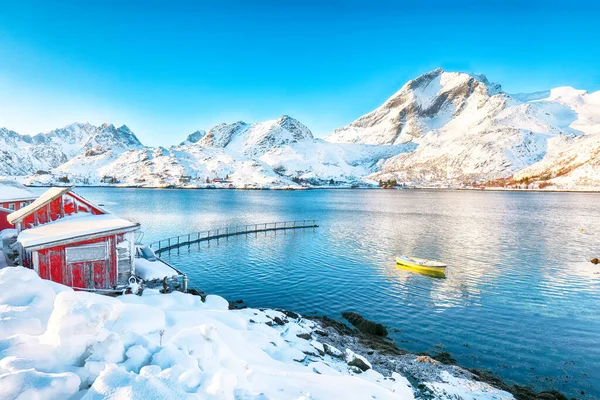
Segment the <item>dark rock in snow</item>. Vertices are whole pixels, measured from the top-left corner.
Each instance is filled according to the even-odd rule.
[[[245,309],[247,306],[244,302],[243,300],[239,299],[234,301],[229,301],[229,310]]]
[[[306,340],[310,340],[311,339],[311,335],[308,333],[301,333],[296,335],[298,337]]]
[[[337,358],[343,358],[344,355],[343,354],[340,350],[332,346],[325,343],[323,343],[324,351],[324,352],[332,357]]]
[[[346,319],[363,333],[371,334],[373,335],[385,337],[388,333],[386,328],[381,324],[370,321],[364,318],[360,315],[356,313],[352,312],[343,312],[342,316]]]
[[[370,366],[366,364],[363,360],[357,357],[355,357],[349,362],[348,363],[349,366],[353,366],[358,368],[362,371],[366,371],[371,368]]]

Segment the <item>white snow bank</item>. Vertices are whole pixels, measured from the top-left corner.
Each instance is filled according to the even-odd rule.
[[[445,371],[440,374],[444,382],[427,383],[425,384],[431,391],[435,398],[446,400],[464,399],[477,400],[514,400],[513,396],[506,392],[491,388],[488,384],[481,382],[454,377],[449,373]]]
[[[2,250],[0,250],[0,269],[3,268],[7,267],[7,261],[5,256]]]
[[[163,279],[165,277],[169,277],[176,276],[179,274],[175,270],[163,262],[157,259],[156,261],[150,261],[143,258],[134,258],[135,274],[142,279],[145,280]]]
[[[17,267],[0,269],[0,397],[59,399],[75,396],[84,399],[200,398],[205,399],[327,399],[344,398],[413,399],[412,389],[406,379],[395,373],[394,379],[385,378],[376,372],[353,374],[344,361],[318,354],[322,346],[286,333],[312,329],[312,322],[270,326],[264,324],[276,317],[285,318],[283,314],[270,310],[262,311],[251,309],[231,311],[227,309],[227,301],[217,296],[208,296],[205,303],[197,296],[181,293],[162,294],[147,289],[142,296],[128,295],[112,298],[90,293],[79,292],[40,278],[32,270]]]
[[[113,298],[91,293],[74,291],[67,287],[41,278],[33,271],[18,266],[0,269],[0,398],[47,399],[263,399],[414,399],[413,390],[407,379],[395,372],[386,378],[372,368],[363,371],[347,362],[358,359],[371,366],[366,358],[347,349],[343,352],[319,341],[303,339],[319,327],[312,321],[301,318],[289,320],[281,311],[253,309],[228,310],[228,302],[219,296],[207,295],[205,302],[198,296],[177,292],[162,294],[155,290],[145,290],[142,296],[128,295]],[[439,382],[424,382],[434,399],[472,399],[509,400],[513,397],[484,383],[456,377],[442,370]],[[277,320],[286,320],[279,326]]]
[[[17,230],[16,229],[12,229],[8,228],[10,229],[5,229],[1,231],[0,232],[0,241],[6,240],[7,239],[16,238],[18,234]]]

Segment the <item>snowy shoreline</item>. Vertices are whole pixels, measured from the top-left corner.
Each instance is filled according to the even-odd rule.
[[[398,399],[428,398],[443,399],[514,399],[511,394],[480,381],[473,373],[454,365],[446,365],[427,356],[405,353],[386,338],[377,345],[365,343],[359,335],[348,334],[351,328],[329,319],[315,320],[291,312],[248,308],[230,310],[227,300],[215,295],[201,296],[178,292],[163,294],[156,290],[145,290],[142,296],[124,295],[113,298],[91,293],[77,292],[67,287],[41,278],[33,271],[20,267],[0,269],[0,398],[26,397],[90,399],[113,398],[303,399],[357,398]]]
[[[104,188],[127,189],[150,189],[173,190],[230,190],[253,191],[291,191],[314,190],[383,190],[378,187],[361,187],[341,186],[325,187],[327,186],[293,187],[289,186],[261,188],[223,187],[206,187],[200,186],[196,187],[167,185],[169,186],[144,186],[122,185],[66,185],[55,184],[51,185],[25,185],[26,187],[39,188],[64,187],[87,188]],[[600,187],[596,188],[595,187],[582,189],[561,189],[555,188],[551,189],[547,188],[541,189],[509,188],[493,187],[486,187],[484,190],[479,188],[439,187],[414,186],[409,189],[386,189],[389,190],[424,190],[445,191],[508,192],[524,192],[547,193],[600,193]]]

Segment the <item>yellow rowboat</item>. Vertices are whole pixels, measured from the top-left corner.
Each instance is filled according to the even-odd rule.
[[[396,263],[402,266],[412,268],[417,270],[433,272],[444,273],[447,265],[439,262],[410,256],[403,255],[396,258]]]
[[[438,279],[446,279],[445,271],[444,270],[440,271],[435,271],[423,270],[415,268],[404,266],[405,265],[396,264],[396,269],[398,270],[402,270],[408,272],[412,274],[416,274],[425,276]]]

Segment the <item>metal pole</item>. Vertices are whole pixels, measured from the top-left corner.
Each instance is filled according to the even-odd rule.
[[[185,293],[187,293],[188,279],[187,275],[184,274],[183,277],[183,283],[182,281],[183,291]]]

